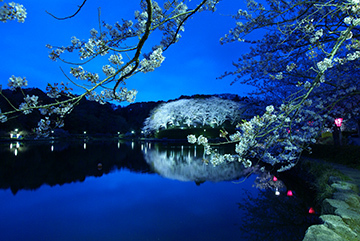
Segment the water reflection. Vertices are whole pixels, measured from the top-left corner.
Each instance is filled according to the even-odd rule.
[[[321,223],[317,215],[306,212],[309,204],[301,198],[294,195],[287,196],[287,195],[278,196],[269,190],[264,190],[258,193],[258,195],[254,195],[247,190],[243,190],[243,198],[238,204],[239,209],[245,212],[245,217],[242,223],[239,227],[244,233],[243,240],[256,240],[260,241],[267,240],[277,240],[282,241],[297,240],[301,240],[307,229],[311,225]]]
[[[208,181],[216,182],[236,180],[249,174],[254,169],[244,169],[243,165],[238,162],[226,163],[217,166],[207,165],[203,162],[202,154],[203,150],[194,146],[174,145],[169,147],[163,148],[159,145],[153,148],[144,144],[142,148],[146,162],[150,165],[155,172],[164,177],[181,181],[193,181],[198,184]]]
[[[18,143],[10,144],[10,150],[4,146],[0,150],[0,189],[10,189],[15,195],[20,189],[29,190],[34,190],[45,184],[52,186],[81,181],[84,181],[86,177],[95,176],[101,176],[114,170],[126,168],[134,172],[152,172],[146,162],[144,161],[142,153],[134,148],[134,143],[130,146],[124,143],[119,150],[116,142],[96,143],[68,142],[34,143]],[[101,163],[101,168],[99,168],[99,163]]]
[[[226,165],[221,165],[217,167],[210,165],[206,165],[202,160],[202,149],[195,146],[177,145],[168,145],[152,143],[120,142],[97,142],[93,143],[89,142],[56,142],[52,141],[48,143],[22,143],[18,142],[10,144],[10,152],[5,148],[1,148],[0,153],[2,157],[0,161],[0,188],[5,189],[11,189],[15,195],[20,189],[31,190],[39,188],[42,184],[47,184],[51,186],[80,181],[84,181],[86,177],[93,176],[99,176],[109,173],[114,170],[126,168],[133,172],[150,173],[157,173],[166,178],[184,181],[193,181],[198,184],[208,181],[216,182],[223,181],[235,180],[245,176],[252,170],[244,170],[243,166],[236,162]]]
[[[252,176],[239,186],[225,181],[234,180],[248,174],[239,163],[214,168],[202,162],[202,148],[183,145],[128,142],[96,142],[86,141],[86,150],[82,140],[78,142],[67,142],[25,143],[13,144],[9,151],[9,143],[0,147],[0,175],[0,210],[3,220],[0,230],[3,240],[41,240],[42,236],[49,240],[201,240],[212,241],[225,240],[229,241],[246,240],[277,240],[286,237],[290,240],[302,240],[306,222],[302,216],[307,210],[303,209],[304,204],[296,196],[296,190],[291,198],[283,195],[277,196],[272,192],[262,192],[252,187],[257,176]],[[275,239],[270,236],[272,229],[278,229]],[[262,181],[266,177],[257,182],[263,186],[270,184]],[[297,229],[300,224],[302,229],[296,233],[290,230]],[[15,157],[14,150],[17,146],[18,151]],[[296,237],[283,235],[289,233]]]

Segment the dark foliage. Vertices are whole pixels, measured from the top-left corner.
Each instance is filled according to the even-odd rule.
[[[65,123],[64,130],[71,134],[80,134],[85,131],[89,134],[111,134],[115,135],[119,132],[123,134],[133,131],[137,134],[140,134],[144,121],[149,115],[152,109],[165,101],[152,102],[144,102],[134,103],[127,106],[123,107],[108,103],[103,105],[96,102],[83,99],[65,119]],[[0,131],[4,134],[17,128],[30,133],[36,127],[38,122],[42,116],[39,112],[35,110],[31,114],[25,115],[21,113],[13,116],[10,120],[4,123],[0,123]],[[181,99],[200,98],[207,98],[214,96],[226,99],[231,99],[235,101],[246,101],[247,97],[242,97],[232,94],[218,94],[216,95],[204,95],[182,96],[175,100]],[[10,101],[15,106],[19,106],[23,101],[23,93],[19,90],[14,91],[8,90],[1,91]],[[31,95],[39,96],[40,104],[46,104],[52,101],[41,89],[34,88],[23,89],[25,95],[33,96]],[[10,105],[4,98],[0,97],[0,108],[3,113],[12,109]]]

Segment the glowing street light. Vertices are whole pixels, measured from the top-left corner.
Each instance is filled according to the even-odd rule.
[[[335,121],[335,125],[339,128],[340,128],[342,124],[343,118],[336,118]]]
[[[334,143],[335,146],[340,146],[342,141],[341,138],[342,140],[341,132],[341,128],[343,120],[343,118],[336,118],[334,122],[335,122],[335,126],[336,126],[334,129],[333,135]]]

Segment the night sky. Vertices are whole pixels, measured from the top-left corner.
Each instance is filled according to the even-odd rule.
[[[83,0],[60,0],[44,1],[20,0],[16,2],[24,5],[27,10],[28,16],[23,24],[13,21],[0,24],[2,32],[0,42],[2,48],[0,62],[1,69],[0,76],[0,83],[5,89],[9,78],[13,75],[27,78],[29,87],[38,87],[45,90],[46,83],[69,82],[61,72],[59,66],[63,67],[68,74],[71,67],[60,62],[53,62],[48,57],[50,50],[45,47],[46,44],[57,46],[70,46],[71,37],[75,36],[82,40],[87,40],[90,36],[89,31],[93,28],[98,29],[98,7],[101,7],[101,19],[112,25],[123,18],[134,20],[134,10],[140,10],[139,1],[110,1],[88,0],[84,7],[78,15],[71,19],[60,21],[53,18],[44,11],[48,11],[59,17],[71,15],[77,10],[77,6],[81,4]],[[174,99],[182,95],[231,93],[243,96],[249,92],[250,87],[237,84],[231,86],[232,76],[221,80],[215,79],[226,71],[233,70],[232,62],[237,60],[241,53],[248,51],[249,46],[242,43],[236,43],[220,45],[219,39],[227,33],[229,29],[235,26],[235,21],[229,16],[236,13],[239,8],[244,8],[245,4],[240,0],[224,0],[218,4],[218,9],[215,13],[203,12],[197,14],[186,23],[185,29],[179,42],[174,45],[163,54],[166,58],[161,67],[150,73],[143,74],[141,73],[127,80],[127,88],[139,90],[136,101],[153,101]],[[90,72],[101,72],[102,65],[94,62],[83,67]],[[151,38],[146,47],[148,53],[152,46],[158,43],[159,38]],[[77,52],[72,55],[77,57]],[[162,7],[162,1],[158,2]],[[108,56],[103,59],[107,60]]]

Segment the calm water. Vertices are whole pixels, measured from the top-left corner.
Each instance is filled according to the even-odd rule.
[[[232,180],[242,180],[248,173],[238,164],[217,167],[207,166],[202,163],[202,150],[194,147],[170,144],[105,142],[101,143],[48,143],[36,144],[24,143],[2,144],[0,154],[0,226],[1,240],[164,240],[192,240],[196,241],[241,240],[302,240],[305,230],[313,221],[307,212],[310,203],[297,194],[290,198],[285,195],[275,196],[273,190],[261,191],[253,187],[256,175],[252,175],[240,184],[235,184]],[[294,193],[304,193],[293,186]]]

